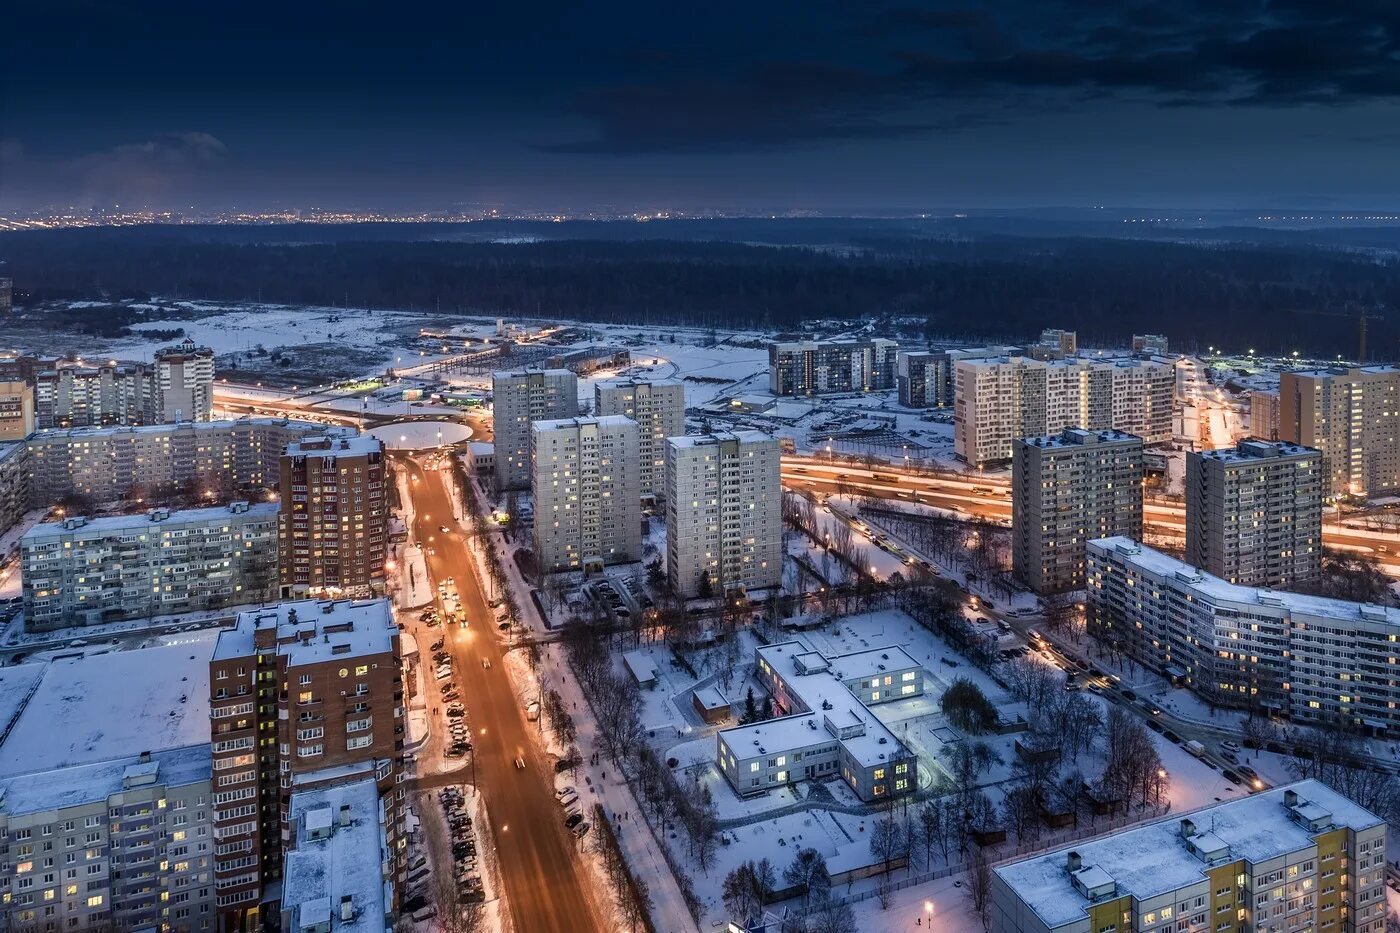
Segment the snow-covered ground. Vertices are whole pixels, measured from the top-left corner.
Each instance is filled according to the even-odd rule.
[[[461,423],[448,421],[409,421],[392,423],[370,429],[364,432],[381,439],[388,450],[417,450],[455,444],[470,440],[473,429]]]

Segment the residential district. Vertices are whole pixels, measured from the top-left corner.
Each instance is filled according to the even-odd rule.
[[[313,386],[279,383],[216,330],[152,352],[114,346],[97,358],[17,346],[0,359],[0,919],[11,931],[701,931],[827,933],[862,930],[1377,932],[1396,928],[1400,862],[1389,833],[1400,807],[1400,366],[1173,352],[1159,335],[1124,335],[1123,347],[1081,347],[1073,330],[1048,330],[1020,346],[935,346],[819,322],[794,335],[470,319],[413,336],[382,369]]]

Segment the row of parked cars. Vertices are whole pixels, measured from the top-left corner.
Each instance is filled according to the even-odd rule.
[[[438,797],[447,823],[454,866],[453,874],[459,900],[467,902],[484,902],[485,894],[477,866],[477,850],[472,818],[467,811],[463,791],[458,787],[446,787],[439,791]]]
[[[564,822],[566,827],[577,837],[581,838],[586,835],[591,827],[589,823],[584,820],[581,803],[577,793],[572,786],[567,786],[556,789],[555,793],[564,812]]]
[[[434,661],[436,665],[435,674],[439,687],[441,700],[445,705],[445,713],[450,741],[445,751],[446,756],[450,758],[462,757],[473,749],[465,722],[465,708],[453,677],[453,664],[451,656],[444,648],[444,641],[440,639],[431,646]]]

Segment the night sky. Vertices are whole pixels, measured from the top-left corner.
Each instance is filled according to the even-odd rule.
[[[0,77],[0,209],[62,204],[255,209],[278,207],[416,209],[487,203],[509,210],[686,209],[861,211],[1063,205],[1349,209],[1400,207],[1400,6],[1393,0],[1161,0],[1010,0],[921,4],[815,0],[684,3],[309,3],[20,2],[7,8]]]

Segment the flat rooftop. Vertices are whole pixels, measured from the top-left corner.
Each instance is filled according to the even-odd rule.
[[[1105,875],[1116,885],[1116,896],[1153,897],[1205,879],[1209,866],[1185,847],[1180,820],[1187,817],[1197,827],[1199,843],[1229,846],[1231,860],[1242,858],[1256,864],[1312,845],[1313,834],[1293,820],[1284,802],[1285,791],[1293,790],[1303,802],[1331,815],[1334,827],[1361,830],[1382,824],[1380,819],[1318,781],[1308,780],[1190,813],[1179,814],[1093,840],[1083,841],[993,870],[1049,928],[1082,918],[1090,902],[1072,885],[1066,859],[1071,851],[1079,854],[1083,869],[1097,869],[1093,877],[1101,881]]]
[[[167,433],[189,430],[204,432],[226,430],[241,426],[294,426],[318,430],[322,433],[348,432],[357,433],[354,428],[333,428],[314,422],[279,418],[263,417],[219,420],[203,422],[176,422],[146,425],[130,425],[41,430],[30,436],[29,443],[67,438],[78,439],[106,436]]]
[[[602,428],[613,428],[624,429],[637,424],[632,419],[621,415],[606,415],[602,416],[582,416],[554,419],[538,420],[531,422],[531,429],[535,434],[553,430],[570,430],[592,425]]]
[[[1214,605],[1225,603],[1241,604],[1277,611],[1281,609],[1299,615],[1353,622],[1362,620],[1400,627],[1400,609],[1360,603],[1338,599],[1234,584],[1200,570],[1185,562],[1141,544],[1128,537],[1119,536],[1089,541],[1086,545],[1090,552],[1100,552],[1137,569],[1191,588],[1195,592],[1207,598]]]
[[[1252,438],[1240,442],[1237,446],[1200,452],[1201,458],[1226,463],[1256,463],[1262,460],[1277,459],[1298,456],[1321,456],[1321,452],[1316,449],[1284,441],[1272,441]]]
[[[27,544],[46,539],[73,535],[97,537],[179,525],[213,523],[223,519],[232,521],[271,520],[276,518],[280,505],[274,501],[251,504],[244,502],[224,506],[171,511],[162,518],[153,517],[154,510],[137,514],[98,517],[84,520],[82,524],[75,527],[64,527],[72,521],[43,522],[34,526],[23,536],[22,541]]]
[[[389,896],[382,869],[387,856],[379,795],[373,778],[312,790],[292,792],[290,810],[295,845],[285,854],[282,887],[282,908],[293,913],[294,930],[307,923],[297,912],[325,913],[332,930],[357,930],[382,932],[385,928],[385,911]],[[349,896],[353,914],[351,921],[341,920],[341,904]],[[314,828],[321,838],[307,838]],[[342,807],[348,808],[342,825]]]
[[[1042,449],[1075,449],[1103,444],[1141,442],[1141,437],[1117,429],[1093,430],[1078,428],[1068,428],[1058,434],[1025,438],[1018,442]]]
[[[317,434],[286,445],[285,452],[288,456],[323,457],[350,456],[362,456],[383,452],[383,442],[376,436],[365,434],[356,434],[352,436],[328,434]]]
[[[342,658],[346,659],[393,653],[397,629],[389,599],[381,598],[366,600],[300,600],[284,602],[272,607],[241,612],[233,628],[219,632],[213,658],[217,661],[254,654],[255,631],[276,628],[277,653],[287,658],[288,666],[311,664]]]
[[[768,441],[777,443],[773,437],[760,431],[751,430],[716,432],[706,435],[689,435],[667,438],[667,444],[678,449],[688,449],[711,446],[716,446],[725,441],[737,441],[743,444],[753,444]]]
[[[152,753],[150,763],[142,763],[136,754],[44,772],[42,776],[29,774],[0,778],[0,811],[11,817],[73,807],[105,800],[122,791],[128,774],[137,772],[153,774],[156,782],[171,788],[209,780],[212,772],[211,749],[206,737],[205,743]]]
[[[0,779],[128,758],[145,751],[155,753],[201,745],[207,758],[210,739],[208,667],[217,632],[183,635],[178,643],[19,666],[6,671],[0,686],[0,710],[15,710],[12,729],[0,745]]]

